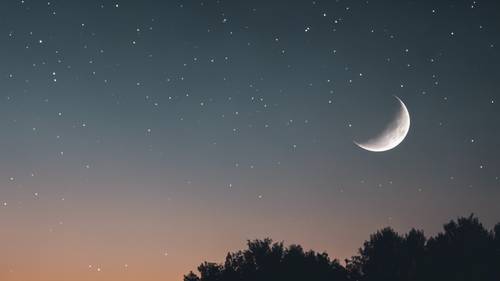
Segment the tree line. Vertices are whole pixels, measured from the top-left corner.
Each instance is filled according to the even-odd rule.
[[[227,254],[224,263],[203,262],[198,268],[199,275],[191,272],[184,276],[184,281],[293,281],[298,280],[327,281],[500,281],[500,222],[491,230],[487,230],[474,215],[453,220],[444,225],[444,230],[433,237],[427,238],[421,230],[412,229],[407,234],[399,234],[391,228],[384,228],[371,235],[369,240],[364,242],[357,255],[345,260],[344,266],[336,259],[331,259],[327,253],[319,253],[311,250],[306,251],[299,245],[284,246],[283,242],[274,242],[270,239],[247,241],[247,249]]]

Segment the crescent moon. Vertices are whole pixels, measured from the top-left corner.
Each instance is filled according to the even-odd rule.
[[[399,110],[395,117],[385,128],[382,132],[370,139],[365,142],[361,142],[354,141],[355,144],[361,148],[373,152],[381,152],[390,150],[394,148],[400,144],[405,138],[409,131],[410,127],[410,115],[408,110],[406,106],[398,96],[394,96],[397,100],[399,104]]]

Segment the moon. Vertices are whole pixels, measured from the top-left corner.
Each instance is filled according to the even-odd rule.
[[[361,148],[373,152],[382,152],[390,150],[394,148],[400,144],[405,138],[409,131],[410,127],[410,115],[408,110],[406,106],[399,97],[395,96],[393,97],[397,99],[399,106],[399,110],[392,121],[386,125],[386,127],[377,135],[364,142],[360,142],[354,141],[355,144]]]

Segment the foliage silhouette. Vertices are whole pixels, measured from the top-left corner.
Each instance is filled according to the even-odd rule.
[[[247,249],[233,253],[228,253],[223,264],[203,262],[198,268],[200,277],[192,272],[184,276],[184,281],[277,281],[281,280],[290,281],[300,280],[329,281],[494,281],[500,281],[500,223],[496,225],[492,231],[488,231],[473,214],[444,224],[444,231],[431,238],[427,239],[422,231],[413,229],[403,236],[389,228],[385,228],[371,235],[369,240],[364,242],[357,255],[347,260],[344,267],[335,259],[330,259],[328,254],[305,251],[298,245],[285,246],[281,243],[275,243],[270,239],[247,241]]]

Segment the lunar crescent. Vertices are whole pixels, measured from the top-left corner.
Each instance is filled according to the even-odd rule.
[[[366,150],[374,152],[381,152],[390,150],[394,148],[400,144],[405,138],[409,131],[410,127],[410,115],[408,110],[404,103],[397,96],[393,96],[398,100],[399,106],[399,110],[395,117],[385,128],[382,132],[370,139],[364,142],[360,142],[354,141],[357,146]]]

